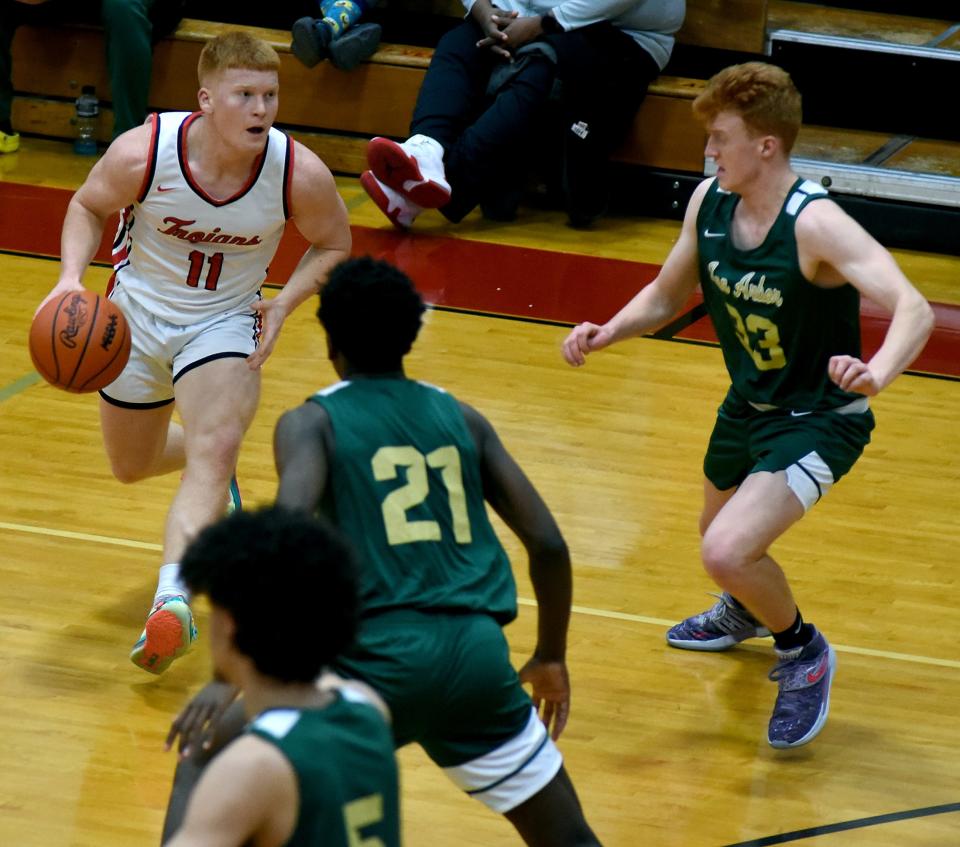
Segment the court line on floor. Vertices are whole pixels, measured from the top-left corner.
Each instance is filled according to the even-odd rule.
[[[835,644],[831,642],[831,646],[838,652],[888,659],[913,663],[960,669],[960,661],[922,656],[917,655]],[[676,624],[677,620],[668,620],[583,606],[573,605],[571,611],[585,615],[620,620],[664,627],[669,627]],[[521,605],[535,607],[536,601],[520,597],[517,602]]]
[[[807,828],[727,845],[725,847],[767,847],[813,837],[888,823],[948,813],[960,812],[960,803],[945,804],[861,818],[843,822]]]
[[[0,403],[20,393],[35,384],[39,382],[41,378],[38,372],[25,375],[0,389]]]
[[[143,542],[115,537],[0,521],[0,530],[5,530],[45,536],[154,551],[163,550],[160,544]],[[858,647],[833,644],[834,649],[838,652],[955,669],[960,669],[960,661]],[[572,605],[572,612],[583,615],[624,621],[660,627],[671,627],[676,621],[616,611],[576,605]],[[519,605],[533,607],[537,605],[535,600],[521,597],[517,599]]]
[[[12,531],[81,541],[155,551],[161,551],[163,547],[159,544],[143,542],[127,539],[42,527],[0,521],[0,529]]]

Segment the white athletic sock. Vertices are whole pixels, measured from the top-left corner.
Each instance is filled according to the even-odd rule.
[[[179,563],[169,563],[162,565],[159,569],[159,578],[154,600],[155,603],[165,597],[169,597],[175,595],[183,595],[189,602],[189,593],[186,587],[180,579],[180,568]]]

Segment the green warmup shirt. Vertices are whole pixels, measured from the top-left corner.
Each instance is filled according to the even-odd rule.
[[[862,396],[842,391],[829,379],[827,369],[830,356],[844,354],[860,357],[859,292],[850,284],[828,289],[814,285],[803,276],[799,266],[795,230],[796,216],[810,202],[827,196],[827,192],[815,182],[798,179],[792,186],[779,213],[761,246],[742,251],[732,243],[733,215],[741,196],[720,189],[715,181],[705,195],[697,219],[700,281],[707,309],[712,320],[735,391],[750,403],[801,410],[830,409],[844,405]]]
[[[326,409],[332,422],[334,448],[323,509],[354,543],[360,555],[361,606],[366,614],[404,608],[438,611],[489,613],[502,625],[516,617],[516,589],[508,558],[493,529],[486,511],[477,448],[457,400],[442,389],[406,378],[361,378],[338,383],[309,398]]]
[[[284,847],[354,847],[359,844],[377,844],[386,847],[399,847],[401,842],[398,791],[398,776],[391,731],[383,717],[368,701],[351,692],[339,692],[335,700],[322,709],[273,709],[263,712],[250,723],[247,731],[277,746],[293,767],[298,781],[300,805],[295,831]]]

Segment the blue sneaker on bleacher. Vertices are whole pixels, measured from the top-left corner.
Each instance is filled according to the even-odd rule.
[[[718,596],[718,602],[710,609],[702,613],[691,617],[674,626],[667,632],[666,639],[669,645],[677,648],[704,651],[723,651],[748,638],[770,636],[770,631],[734,600],[729,593],[724,593]]]
[[[779,690],[768,730],[768,742],[775,748],[791,748],[806,744],[819,734],[825,724],[829,710],[830,691],[836,665],[836,654],[823,636],[818,631],[811,642],[803,648],[787,652],[778,651],[779,661],[769,675],[770,680],[778,682]]]

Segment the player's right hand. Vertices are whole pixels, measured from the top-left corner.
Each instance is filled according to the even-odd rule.
[[[59,281],[41,302],[36,309],[34,313],[34,318],[49,301],[57,298],[68,291],[84,291],[84,286],[78,281]]]
[[[561,661],[542,661],[533,656],[518,672],[521,683],[531,685],[531,699],[544,725],[554,741],[558,739],[567,724],[570,707],[570,685],[568,673],[565,663]]]
[[[173,721],[165,741],[165,750],[170,750],[179,737],[178,752],[181,758],[186,758],[197,749],[209,749],[212,745],[217,723],[239,694],[239,689],[228,683],[212,680],[189,702]]]
[[[567,363],[576,368],[585,364],[587,354],[605,347],[613,342],[612,333],[605,327],[584,321],[572,330],[562,344],[562,354]]]

